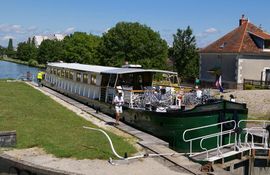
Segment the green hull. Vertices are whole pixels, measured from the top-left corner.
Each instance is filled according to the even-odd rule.
[[[183,141],[183,132],[187,129],[208,125],[230,120],[234,120],[237,122],[240,120],[247,119],[247,110],[246,105],[242,104],[232,103],[228,101],[221,101],[215,103],[197,106],[193,110],[185,111],[174,111],[165,113],[161,113],[149,111],[142,110],[126,109],[123,115],[123,120],[133,126],[140,129],[152,134],[168,142],[169,142],[170,147],[177,151],[182,152],[188,152],[190,148],[190,144]],[[193,138],[210,134],[219,132],[221,130],[220,126],[216,126],[210,128],[193,131],[186,135],[186,138]],[[216,147],[218,141],[214,138],[205,140],[204,145],[207,149]],[[200,144],[198,140],[193,143],[193,151],[200,151]],[[228,142],[228,136],[223,136],[223,142]],[[231,125],[225,125],[223,129],[231,129]],[[234,137],[232,137],[230,141],[234,141]]]

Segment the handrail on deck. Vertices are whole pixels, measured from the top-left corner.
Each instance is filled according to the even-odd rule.
[[[231,144],[231,135],[235,133],[233,129],[229,130],[227,130],[221,133],[217,133],[213,135],[210,135],[205,137],[200,140],[200,146],[205,153],[206,151],[206,157],[208,160],[209,156],[209,152],[212,150],[217,149],[217,157],[220,154],[222,157],[222,153],[220,149],[233,144],[232,142]],[[203,141],[206,139],[212,138],[216,137],[217,137],[217,148],[212,149],[208,149],[205,147],[203,147]],[[221,141],[223,140],[219,140],[220,136],[226,135],[229,134],[229,140],[228,138],[229,142],[226,144],[224,144],[220,145],[220,141],[223,142]],[[235,136],[235,140],[234,144],[238,143],[236,141],[236,139],[237,139]],[[203,153],[202,151],[201,153]],[[234,149],[235,151],[235,148]]]
[[[248,145],[252,148],[254,148],[254,145],[257,144],[261,144],[264,148],[268,148],[268,142],[269,134],[266,128],[268,123],[269,124],[270,124],[270,120],[241,120],[238,122],[238,126],[241,126],[239,125],[243,122],[249,123],[247,122],[253,122],[259,124],[259,125],[253,127],[247,128],[247,127],[242,130],[246,132],[245,135],[245,140],[244,144],[247,145]],[[255,143],[254,140],[254,135],[257,135],[253,132],[256,132],[257,130],[257,134],[261,134],[262,140],[260,143],[258,142]],[[251,137],[251,146],[248,142],[248,135],[252,136]]]
[[[270,150],[268,143],[269,136],[270,134],[267,130],[266,128],[269,123],[270,125],[270,120],[241,120],[237,123],[233,120],[229,120],[231,121],[227,121],[209,125],[193,128],[185,130],[183,134],[183,140],[186,142],[190,142],[190,156],[194,156],[206,153],[206,156],[202,159],[206,159],[209,160],[209,155],[210,151],[212,151],[216,150],[217,154],[213,156],[224,157],[223,153],[222,152],[222,148],[229,146],[233,146],[233,149],[230,151],[235,151],[239,152],[249,150],[249,151],[251,155],[251,149],[266,149]],[[220,125],[220,131],[215,133],[210,134],[192,138],[187,138],[186,134],[189,132],[201,129],[206,129],[210,127],[214,127]],[[205,140],[209,139],[216,137],[217,139],[217,146],[216,148],[208,149],[203,144]],[[247,123],[249,122],[253,122],[261,124],[258,126],[248,128],[246,127],[239,133],[235,132],[236,127],[241,128],[241,126],[243,122]],[[203,151],[196,154],[192,153],[192,142],[196,140],[200,140],[200,147]],[[235,125],[232,129],[223,131],[223,124],[231,122]],[[258,142],[255,142],[254,136],[257,134],[253,132],[261,133],[262,140]],[[229,134],[229,139],[228,143],[222,143],[222,136],[228,134]],[[234,143],[231,142],[232,133],[233,134],[235,134],[234,141]],[[241,134],[244,134],[244,140],[241,139]],[[249,139],[248,141],[249,137],[250,135],[250,141]]]
[[[192,155],[193,153],[192,146],[192,142],[196,140],[204,139],[212,137],[220,137],[218,145],[222,145],[222,136],[226,134],[231,131],[232,133],[235,130],[236,126],[236,121],[234,120],[228,120],[223,122],[212,124],[199,127],[192,128],[188,129],[183,132],[183,140],[186,142],[190,142],[190,150],[189,154]],[[186,134],[189,132],[193,131],[198,130],[209,128],[217,126],[219,126],[220,124],[220,131],[219,131],[215,133],[205,135],[188,139],[186,138]],[[225,131],[223,131],[223,124],[233,123],[233,128]],[[204,150],[202,147],[200,148]],[[201,144],[200,146],[202,146]]]

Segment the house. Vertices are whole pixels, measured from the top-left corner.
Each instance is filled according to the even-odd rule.
[[[38,47],[41,43],[43,40],[49,39],[49,37],[47,36],[35,35],[33,38],[36,46]]]
[[[264,81],[270,81],[270,34],[267,33],[260,28],[251,23],[247,20],[243,14],[242,17],[239,21],[239,26],[219,39],[204,48],[200,50],[200,78],[203,86],[213,86],[217,76],[221,75],[222,79],[222,83],[225,88],[242,88],[243,82],[244,79],[248,79]]]
[[[64,39],[65,35],[59,34],[55,34],[52,36],[46,36],[36,35],[33,37],[34,39],[35,44],[38,48],[42,42],[43,41],[47,39],[53,40],[57,40],[60,41]]]

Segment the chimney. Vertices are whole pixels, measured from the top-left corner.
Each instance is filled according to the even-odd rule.
[[[240,20],[239,21],[239,26],[240,26],[248,22],[248,19],[244,17],[246,16],[243,14],[242,15],[242,16]]]

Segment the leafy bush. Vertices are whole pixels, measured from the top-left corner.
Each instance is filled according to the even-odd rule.
[[[253,89],[253,85],[247,84],[245,84],[244,89],[247,90],[252,90]]]
[[[28,65],[31,66],[38,66],[38,62],[36,60],[32,59],[31,58],[28,62]]]

